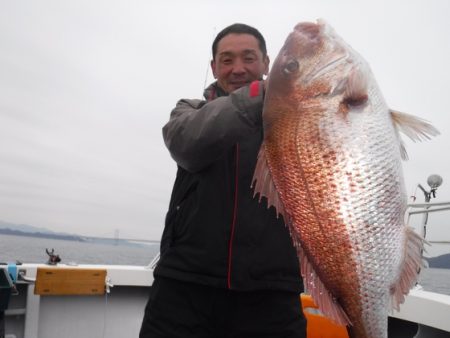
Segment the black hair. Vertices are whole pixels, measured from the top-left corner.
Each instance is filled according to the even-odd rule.
[[[230,34],[249,34],[253,36],[257,39],[259,43],[259,47],[264,57],[267,55],[267,51],[266,44],[265,40],[261,33],[255,28],[245,24],[239,23],[235,23],[225,28],[219,32],[213,42],[212,47],[212,55],[214,60],[217,52],[217,46],[221,39]]]

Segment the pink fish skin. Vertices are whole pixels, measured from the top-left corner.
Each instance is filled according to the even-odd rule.
[[[283,216],[297,250],[305,286],[324,314],[338,323],[348,325],[350,336],[360,338],[387,338],[387,316],[392,307],[397,308],[416,281],[422,262],[421,256],[423,241],[404,221],[407,200],[405,192],[401,160],[407,156],[398,131],[416,140],[425,139],[438,134],[437,130],[425,121],[410,115],[393,111],[387,105],[368,65],[363,58],[338,36],[328,24],[321,20],[316,23],[299,23],[288,37],[273,65],[268,78],[263,115],[264,137],[254,175],[255,194],[266,197],[270,206],[275,206],[279,214]]]

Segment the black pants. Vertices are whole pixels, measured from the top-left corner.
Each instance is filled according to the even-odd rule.
[[[146,308],[140,333],[140,338],[261,338],[306,338],[306,322],[302,312],[299,295],[294,293],[279,291],[267,291],[239,292],[215,288],[158,277],[154,281]]]

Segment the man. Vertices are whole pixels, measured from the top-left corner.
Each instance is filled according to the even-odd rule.
[[[301,311],[299,296],[303,289],[295,250],[282,218],[277,218],[274,207],[268,208],[265,200],[259,202],[250,187],[258,153],[262,140],[263,76],[268,74],[269,64],[264,38],[255,28],[242,24],[234,24],[221,31],[213,42],[211,68],[217,81],[205,90],[206,101],[181,99],[171,114],[170,120],[163,128],[164,140],[178,168],[161,243],[161,258],[154,272],[155,277],[140,333],[140,338],[159,337],[243,337],[306,338],[306,323]]]

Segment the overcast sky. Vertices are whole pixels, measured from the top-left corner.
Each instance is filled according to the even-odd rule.
[[[439,128],[442,134],[431,141],[418,144],[407,141],[409,160],[404,166],[408,195],[413,194],[418,183],[425,185],[428,175],[437,173],[444,177],[444,184],[438,191],[439,201],[450,201],[450,164],[448,147],[450,140],[449,80],[450,76],[450,0],[354,1],[241,1],[110,1],[79,0],[29,1],[0,0],[0,220],[45,227],[55,231],[112,237],[117,229],[122,238],[160,239],[176,168],[163,143],[161,130],[177,100],[183,97],[200,99],[205,83],[213,80],[207,69],[211,56],[210,47],[215,34],[230,23],[243,22],[257,27],[267,39],[269,56],[274,60],[285,39],[296,23],[323,18],[368,61],[391,108],[423,117]],[[441,221],[428,233],[436,238],[450,240],[450,225],[445,219],[432,216]],[[418,200],[423,202],[423,195],[417,191]]]

